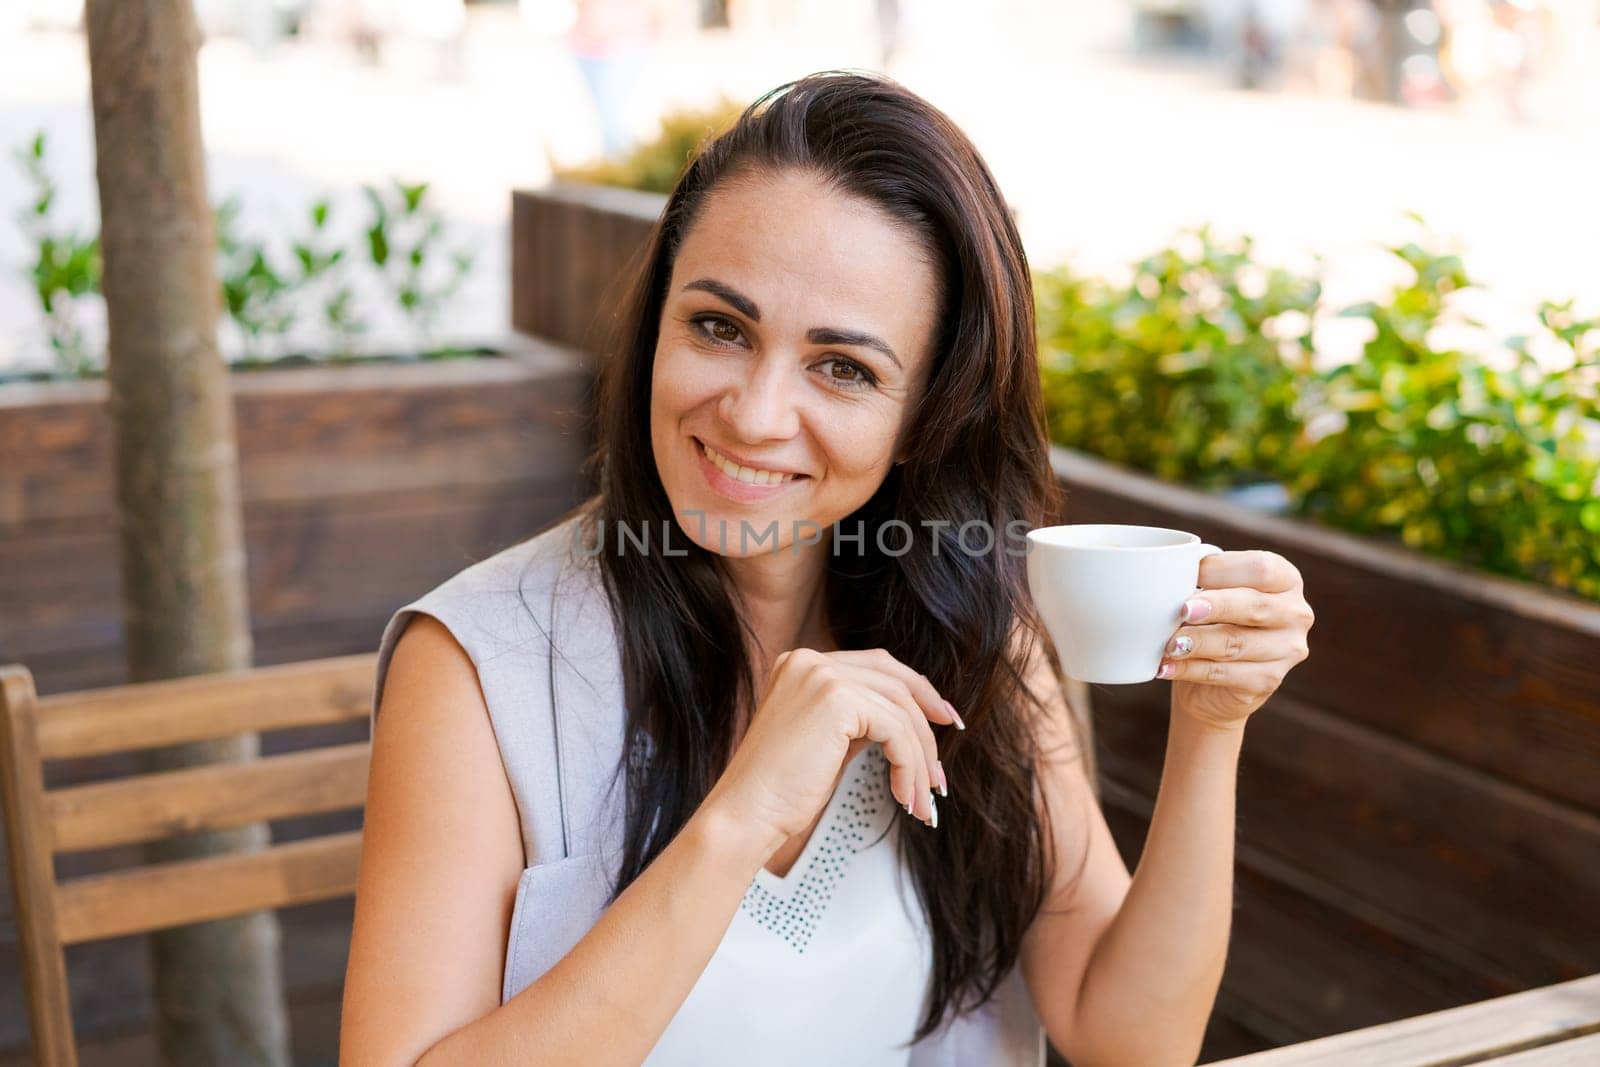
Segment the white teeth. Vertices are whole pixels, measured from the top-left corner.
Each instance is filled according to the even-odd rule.
[[[743,467],[732,462],[702,442],[703,449],[708,458],[720,469],[735,479],[749,484],[760,485],[779,484],[792,479],[795,475]]]

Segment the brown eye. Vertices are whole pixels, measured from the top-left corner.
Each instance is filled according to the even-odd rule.
[[[829,360],[833,368],[829,378],[841,385],[856,388],[870,388],[876,384],[876,377],[862,365],[851,360],[836,357]],[[840,373],[841,367],[845,373]]]
[[[731,342],[737,338],[739,330],[736,325],[726,320],[717,319],[711,321],[711,329],[714,336],[719,340]]]

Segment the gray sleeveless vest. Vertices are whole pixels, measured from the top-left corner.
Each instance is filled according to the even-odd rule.
[[[530,984],[570,951],[603,913],[610,886],[619,869],[623,842],[625,777],[616,773],[623,751],[625,711],[619,635],[596,560],[577,547],[575,514],[536,536],[470,566],[395,612],[386,626],[379,646],[372,712],[375,719],[391,654],[411,616],[425,612],[446,626],[474,663],[517,809],[525,855],[508,936],[502,1003]],[[911,1067],[1042,1067],[1045,1039],[1019,968],[1015,967],[983,1008],[954,1018],[911,1048]]]

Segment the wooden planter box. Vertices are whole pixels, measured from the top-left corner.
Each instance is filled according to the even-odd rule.
[[[579,499],[578,466],[588,447],[589,369],[572,352],[542,342],[514,340],[505,357],[233,373],[256,663],[267,664],[373,649],[391,611],[467,564],[519,539]],[[0,661],[25,663],[34,672],[41,694],[124,682],[119,561],[113,527],[110,437],[104,381],[6,386],[0,396],[0,596]]]
[[[590,351],[597,351],[626,283],[668,198],[663,195],[598,185],[559,183],[538,190],[513,192],[512,212],[512,325],[520,332]]]
[[[1354,1029],[1600,972],[1595,903],[1600,897],[1600,604],[1436,561],[1415,552],[1249,509],[1059,448],[1054,467],[1068,492],[1064,521],[1133,523],[1186,529],[1227,550],[1265,548],[1297,565],[1318,618],[1309,637],[1311,653],[1247,727],[1239,784],[1236,901],[1231,952],[1204,1060]],[[1089,687],[1107,816],[1132,868],[1144,840],[1162,768],[1171,683]]]
[[[506,357],[233,373],[256,664],[261,665],[373,650],[392,611],[467,565],[527,536],[587,494],[578,469],[589,448],[590,369],[575,353],[545,342],[508,340]],[[115,537],[105,382],[6,385],[0,392],[0,660],[31,668],[42,694],[124,682],[120,563]],[[144,937],[131,937],[73,947],[68,954],[74,1010],[87,1064],[152,1062]],[[339,999],[348,945],[351,901],[335,901],[282,911],[284,977],[292,1009],[296,1063],[334,1063]],[[23,1010],[8,892],[0,911],[0,1063],[25,1062]],[[361,826],[358,812],[274,823],[276,840]],[[113,767],[97,758],[52,768],[51,786],[95,779]],[[62,876],[92,873],[125,861],[114,851],[62,857]],[[270,734],[262,742],[268,754],[320,739]]]

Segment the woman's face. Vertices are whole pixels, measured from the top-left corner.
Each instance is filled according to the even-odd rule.
[[[657,470],[680,526],[700,546],[731,557],[785,550],[794,540],[827,542],[828,527],[870,499],[901,452],[902,438],[931,363],[937,314],[936,276],[916,240],[873,205],[827,188],[810,175],[789,172],[725,184],[712,194],[680,247],[663,307],[652,378],[651,435]]]

